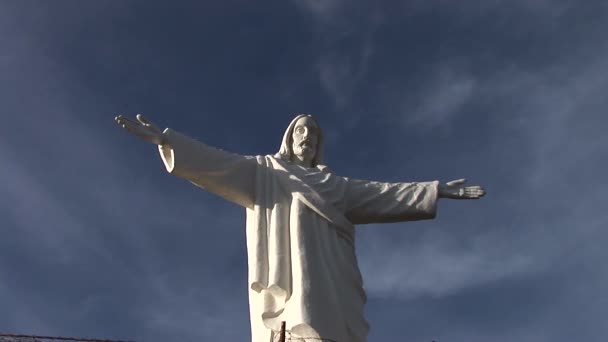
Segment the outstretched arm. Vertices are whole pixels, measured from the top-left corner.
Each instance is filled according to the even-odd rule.
[[[163,132],[139,113],[135,121],[120,115],[115,118],[118,124],[134,135],[147,142],[157,145],[162,159],[168,172],[191,182],[196,185],[237,204],[247,207],[253,207],[255,195],[254,179],[257,165],[254,158],[231,153],[214,148],[168,128]]]
[[[439,191],[439,181],[426,182],[392,183],[350,179],[346,179],[346,189],[345,193],[346,207],[345,215],[354,224],[381,223],[430,219],[435,218]]]
[[[378,182],[352,179],[347,178],[345,195],[346,205],[346,216],[354,224],[377,223],[407,221],[430,219],[436,217],[438,198],[467,199],[477,199],[485,195],[485,191],[481,186],[462,187],[466,180],[461,179],[442,184],[437,181],[429,182],[395,183]]]

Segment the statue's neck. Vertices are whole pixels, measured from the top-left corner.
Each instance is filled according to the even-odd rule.
[[[312,159],[301,157],[303,156],[299,156],[295,155],[296,156],[293,156],[291,161],[295,164],[301,166],[308,168],[312,168]]]

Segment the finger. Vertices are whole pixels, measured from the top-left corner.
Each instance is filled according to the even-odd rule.
[[[466,183],[466,179],[462,178],[463,179],[459,179],[451,181],[446,183],[446,185],[450,187],[455,186],[461,185],[465,183]]]
[[[139,125],[141,124],[137,122],[124,116],[120,115],[121,116],[116,117],[116,121],[120,124],[124,123],[128,123],[132,125]]]
[[[469,190],[471,191],[466,191],[464,197],[473,199],[477,199],[484,196],[485,195],[485,191],[481,190]]]
[[[115,117],[115,121],[120,124],[123,122],[124,122],[125,118],[123,115],[119,115]]]
[[[151,123],[141,114],[137,114],[136,117],[139,122],[145,125],[149,125]]]
[[[150,121],[145,118],[142,114],[137,114],[136,117],[140,123],[141,123],[145,126],[151,127],[152,128],[158,131],[162,131],[157,126]]]
[[[467,194],[462,197],[465,198],[475,199],[483,197],[483,195],[481,194]]]
[[[115,118],[115,120],[130,120],[129,118],[121,114],[118,114]]]
[[[467,189],[471,189],[469,190],[473,191],[481,193],[484,193],[485,195],[485,189],[483,187],[479,186],[474,186],[470,187],[467,187]]]
[[[468,193],[475,194],[479,194],[484,193],[484,190],[480,188],[465,188],[465,192]]]

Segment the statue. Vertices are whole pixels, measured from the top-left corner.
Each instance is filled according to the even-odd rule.
[[[135,121],[120,115],[116,118],[117,123],[133,134],[150,143],[157,145],[163,162],[168,172],[246,208],[246,224],[250,318],[252,342],[265,342],[274,341],[284,320],[291,335],[302,341],[366,342],[369,327],[362,313],[366,299],[354,249],[355,224],[409,221],[435,218],[438,198],[477,199],[485,195],[485,190],[479,186],[464,187],[465,180],[461,179],[442,184],[438,182],[388,183],[353,179],[336,175],[323,163],[323,134],[317,121],[311,115],[297,115],[286,129],[278,154],[262,156],[243,156],[213,148],[168,128],[162,131],[138,113]]]

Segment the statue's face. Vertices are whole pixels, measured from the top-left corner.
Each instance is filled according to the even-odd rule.
[[[317,148],[319,129],[314,119],[310,117],[301,117],[295,124],[292,136],[292,150],[294,155],[299,159],[309,161],[313,160],[315,156]]]

